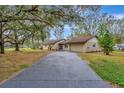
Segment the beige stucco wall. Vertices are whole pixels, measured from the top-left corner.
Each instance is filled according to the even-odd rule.
[[[81,43],[73,44],[68,44],[69,48],[68,46],[68,49],[65,49],[71,51],[83,52],[87,52],[100,51],[101,49],[98,43],[98,42],[97,38],[92,38],[92,39],[85,43],[86,44]],[[95,44],[95,47],[92,46]]]
[[[97,38],[92,38],[92,39],[85,43],[83,47],[84,52],[90,52],[97,51],[101,51],[101,49],[98,43],[98,42]],[[95,47],[92,46],[95,45]]]
[[[68,43],[66,48],[64,44],[63,46],[63,50],[68,51],[69,51],[69,45]]]
[[[83,52],[83,45],[85,44],[78,43],[76,44],[70,44],[69,46],[69,50],[72,51]]]

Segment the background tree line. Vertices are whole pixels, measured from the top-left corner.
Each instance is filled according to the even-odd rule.
[[[105,24],[107,29],[109,30],[109,33],[110,31],[112,35],[115,43],[118,44],[124,43],[124,18],[120,19],[118,19],[111,15],[109,15],[105,13],[100,13],[99,11],[97,12],[92,15],[87,16],[83,21],[83,22],[80,23],[80,22],[72,27],[71,31],[72,31],[70,36],[74,36],[87,35],[94,35],[98,36],[99,32],[99,28],[101,24]]]

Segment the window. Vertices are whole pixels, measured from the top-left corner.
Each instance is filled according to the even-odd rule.
[[[64,48],[68,48],[68,45],[67,44],[63,45],[66,47]]]
[[[96,47],[96,44],[93,44],[93,47]]]

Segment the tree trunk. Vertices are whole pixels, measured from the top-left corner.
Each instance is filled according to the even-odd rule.
[[[19,51],[19,47],[18,38],[16,30],[14,31],[15,41],[15,51]]]
[[[2,29],[2,23],[0,23],[0,53],[3,54],[5,53],[4,48],[4,42]]]
[[[109,52],[104,53],[107,55],[109,55]]]
[[[15,51],[19,51],[19,44],[17,42],[15,45]]]
[[[1,44],[1,49],[0,53],[3,54],[5,53],[4,45],[4,41],[2,39]]]
[[[34,36],[32,36],[32,49],[36,49],[36,46],[34,40]]]

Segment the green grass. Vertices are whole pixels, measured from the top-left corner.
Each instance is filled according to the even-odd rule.
[[[20,69],[23,69],[28,67],[28,65],[26,64],[21,64],[20,67]]]
[[[87,60],[90,66],[95,70],[97,74],[101,76],[101,78],[102,78],[107,81],[109,81],[115,84],[119,84],[117,85],[124,87],[124,51],[115,51],[110,55],[109,56],[102,54],[104,53],[80,53],[79,56],[83,59]]]

